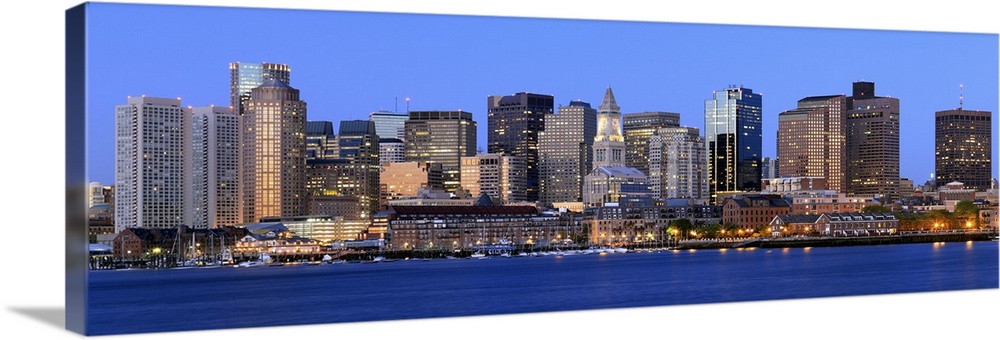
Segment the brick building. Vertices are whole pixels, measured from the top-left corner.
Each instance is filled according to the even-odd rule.
[[[746,195],[742,197],[730,198],[723,202],[722,207],[722,223],[735,225],[739,229],[753,228],[754,229],[766,226],[775,216],[782,215],[786,215],[791,213],[791,204],[788,200],[776,195]]]

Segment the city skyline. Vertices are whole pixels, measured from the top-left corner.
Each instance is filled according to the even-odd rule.
[[[997,112],[997,61],[989,57],[997,54],[995,35],[943,33],[574,20],[283,10],[240,9],[232,13],[216,8],[94,4],[105,10],[91,12],[95,16],[114,16],[116,20],[97,20],[90,63],[92,91],[88,117],[90,130],[113,124],[113,109],[129,96],[180,97],[183,106],[224,105],[229,99],[228,64],[232,62],[288,64],[303,101],[310,106],[308,121],[365,119],[374,111],[460,110],[472,113],[478,127],[477,147],[486,149],[487,108],[483,99],[491,95],[530,92],[555,96],[555,109],[577,99],[596,104],[607,85],[613,86],[622,114],[659,110],[680,113],[682,125],[704,130],[703,103],[717,90],[739,84],[762,94],[763,157],[776,157],[777,114],[794,107],[799,98],[850,93],[852,81],[865,80],[877,83],[879,95],[901,99],[901,176],[922,184],[934,169],[934,141],[923,137],[934,133],[934,112],[956,108],[962,95],[964,109]],[[125,30],[110,23],[129,25],[131,19],[154,22],[173,19],[220,27],[229,15],[269,17],[281,21],[294,15],[295,23],[274,30],[246,28],[260,34],[287,35],[290,30],[305,32],[346,32],[335,45],[330,35],[314,34],[286,41],[288,48],[255,49],[181,27],[167,31],[143,26]],[[221,44],[215,53],[172,55],[169,63],[152,54],[116,53],[110,44],[119,45],[158,37],[185,44]],[[492,38],[532,34],[552,43],[552,58],[522,57],[504,52],[481,55],[474,53],[491,47]],[[93,135],[88,144],[89,180],[113,184],[113,142],[110,136]],[[738,33],[750,42],[731,41],[734,51],[746,51],[760,41],[795,41],[790,45],[772,44],[755,54],[704,53],[683,51],[710,51],[714,37]],[[573,36],[619,38],[612,54],[600,49],[596,38],[594,50],[561,54],[560,43],[574,41],[564,32],[578,31]],[[493,65],[537,70],[530,81],[515,77],[491,77]],[[457,24],[470,28],[451,39],[432,39]],[[363,23],[375,20],[381,24],[373,30],[356,31]],[[851,42],[842,48],[827,47],[831,41]],[[858,63],[859,51],[885,51],[865,54],[864,63]],[[644,44],[651,36],[662,37],[662,43]],[[380,52],[374,42],[395,52]]]

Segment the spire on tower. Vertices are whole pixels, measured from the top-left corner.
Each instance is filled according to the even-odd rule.
[[[599,113],[611,113],[609,112],[620,113],[620,108],[617,104],[613,93],[610,85],[608,85],[604,98],[601,105],[599,107]]]

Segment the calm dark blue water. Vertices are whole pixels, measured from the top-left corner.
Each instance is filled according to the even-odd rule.
[[[836,296],[998,288],[998,243],[976,242],[801,249],[705,250],[656,253],[640,253],[509,258],[407,261],[373,264],[345,264],[309,266],[102,271],[90,272],[89,325],[91,335],[421,318],[671,305]]]

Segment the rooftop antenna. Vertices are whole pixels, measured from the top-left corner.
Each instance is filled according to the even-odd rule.
[[[394,97],[394,109],[393,111],[394,113],[398,113],[398,96],[396,97]]]
[[[409,104],[410,102],[410,98],[408,97],[404,100],[406,100],[406,113],[409,114],[410,112]]]
[[[959,107],[960,111],[963,107],[964,91],[964,85],[962,84],[960,84],[960,105]]]

